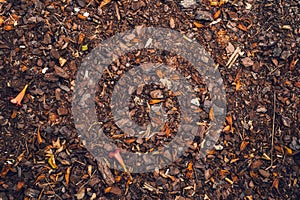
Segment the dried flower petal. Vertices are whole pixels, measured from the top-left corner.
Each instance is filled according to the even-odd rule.
[[[10,100],[10,102],[17,105],[18,106],[22,105],[21,104],[21,102],[25,94],[26,90],[28,86],[28,84],[26,84],[24,88],[22,90],[15,98]]]
[[[121,165],[125,172],[127,172],[127,169],[122,157],[121,157],[120,153],[120,149],[116,149],[115,152],[110,152],[109,155],[110,158],[114,157],[119,163]]]

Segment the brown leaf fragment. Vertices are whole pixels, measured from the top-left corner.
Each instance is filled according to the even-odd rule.
[[[60,67],[55,65],[54,68],[56,75],[65,79],[68,79],[69,77],[69,76],[65,70]]]
[[[261,175],[266,178],[270,177],[271,174],[267,171],[263,169],[260,169],[258,170]]]
[[[278,189],[279,185],[279,179],[277,178],[275,178],[272,184],[272,188],[273,186],[279,194],[279,187]]]
[[[245,67],[249,67],[253,65],[254,63],[251,58],[247,57],[242,59],[242,63]]]
[[[256,160],[252,163],[251,167],[252,169],[256,169],[263,165],[263,162],[260,160]]]
[[[110,190],[110,193],[114,194],[119,196],[122,195],[122,192],[120,188],[116,186],[112,186]]]

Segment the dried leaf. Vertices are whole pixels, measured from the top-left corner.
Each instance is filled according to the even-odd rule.
[[[130,144],[136,141],[136,138],[130,138],[132,139],[128,139],[124,140],[125,143],[129,145]]]
[[[48,162],[50,166],[54,169],[58,168],[57,167],[57,164],[56,166],[54,155],[50,155],[49,159],[48,157]]]
[[[277,178],[275,178],[272,184],[272,188],[273,186],[279,194],[279,188],[278,190],[279,184],[279,179]]]
[[[100,8],[104,7],[106,5],[112,1],[110,0],[103,0],[100,5]]]
[[[9,31],[13,30],[13,26],[10,25],[6,25],[4,28],[4,30]]]
[[[83,15],[79,13],[78,15],[77,15],[79,19],[84,20],[86,20],[86,17]]]
[[[16,192],[17,191],[21,190],[24,185],[24,182],[19,181],[17,184],[16,188]]]
[[[248,141],[242,141],[242,142],[240,146],[240,151],[243,151],[249,143]]]
[[[164,101],[163,99],[151,99],[149,103],[150,103],[150,105],[156,104],[160,103]]]
[[[115,176],[115,182],[117,183],[121,181],[122,177],[123,176]]]
[[[213,107],[211,107],[209,113],[209,118],[212,122],[214,119],[214,112]]]
[[[248,31],[246,26],[242,24],[238,24],[238,28],[241,30],[245,31],[246,33]]]
[[[15,119],[17,115],[17,110],[13,110],[13,111],[11,115],[11,119]]]
[[[218,10],[213,16],[214,20],[215,19],[219,18],[221,14],[221,10]]]
[[[236,85],[236,91],[238,91],[241,87],[241,85],[240,80],[237,80]]]
[[[25,94],[26,90],[28,86],[28,84],[26,84],[22,90],[15,98],[10,100],[10,102],[17,105],[17,106],[22,104],[21,103],[21,102]]]
[[[85,189],[83,186],[77,193],[75,196],[76,196],[78,200],[80,200],[84,198],[85,194]]]
[[[192,171],[193,169],[193,164],[194,163],[190,162],[188,164],[187,170]]]
[[[82,51],[87,51],[88,49],[88,45],[82,45]]]
[[[65,177],[66,183],[67,187],[69,183],[70,174],[71,170],[71,167],[68,167],[66,171]]]
[[[61,57],[60,56],[59,61],[61,67],[64,66],[67,61],[67,60]]]
[[[88,165],[88,174],[91,178],[92,174],[92,165]]]
[[[289,148],[285,146],[284,147],[288,155],[292,155],[293,153],[292,149]]]
[[[226,116],[226,120],[230,127],[231,125],[232,127],[233,122],[232,124],[232,116]]]
[[[108,187],[104,189],[104,193],[109,193],[111,191],[112,187]]]
[[[175,27],[175,22],[173,18],[170,18],[170,19],[169,23],[171,28],[174,29]]]
[[[80,33],[79,36],[78,40],[78,44],[80,44],[84,41],[85,35],[86,34]]]
[[[2,16],[0,16],[0,26],[2,26],[4,22],[4,17]]]
[[[41,136],[40,129],[38,126],[37,135],[37,140],[38,144],[40,144],[44,141],[43,140]]]
[[[193,22],[193,23],[197,28],[201,28],[205,26],[204,25],[196,21]]]

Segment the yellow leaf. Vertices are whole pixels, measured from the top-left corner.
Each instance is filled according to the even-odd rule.
[[[56,166],[54,155],[51,155],[48,160],[49,165],[54,169],[58,168],[57,167],[57,164]]]

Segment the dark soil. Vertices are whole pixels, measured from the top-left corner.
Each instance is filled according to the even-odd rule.
[[[228,2],[215,0],[200,0],[195,4],[185,8],[179,0],[164,0],[156,1],[144,0],[112,1],[106,0],[18,1],[0,0],[0,131],[0,199],[203,199],[300,199],[300,193],[300,49],[300,2],[295,0],[229,0]],[[76,74],[83,60],[98,44],[118,33],[135,28],[137,26],[170,28],[178,31],[202,45],[215,61],[223,79],[227,96],[227,112],[223,130],[215,147],[204,158],[198,157],[201,140],[201,134],[195,138],[193,145],[176,161],[162,169],[158,169],[150,173],[130,174],[108,168],[104,162],[98,161],[86,148],[75,127],[71,108]],[[113,120],[105,120],[106,116],[111,119],[111,114],[108,104],[110,100],[108,95],[100,95],[105,84],[109,95],[115,85],[110,83],[117,80],[130,69],[125,63],[129,63],[132,68],[146,62],[164,63],[177,69],[186,77],[191,75],[191,82],[202,89],[197,93],[201,106],[207,97],[207,88],[201,78],[201,74],[194,73],[191,64],[174,54],[153,49],[143,51],[132,52],[121,57],[111,65],[99,81],[95,103],[97,108],[98,119],[105,128],[105,134],[111,138],[118,147],[138,152],[150,152],[168,143],[176,134],[178,128],[180,112],[175,93],[160,85],[152,85],[143,87],[132,95],[144,100],[141,104],[135,102],[133,97],[128,104],[134,121],[142,125],[150,123],[148,105],[157,105],[153,99],[160,103],[165,112],[171,113],[168,117],[169,124],[156,131],[161,133],[148,139],[138,140],[129,133],[125,133],[118,129]],[[20,106],[10,103],[11,99],[17,96],[27,83],[29,86]],[[200,107],[201,117],[204,122],[212,118],[211,114]],[[203,126],[203,132],[209,127]]]

